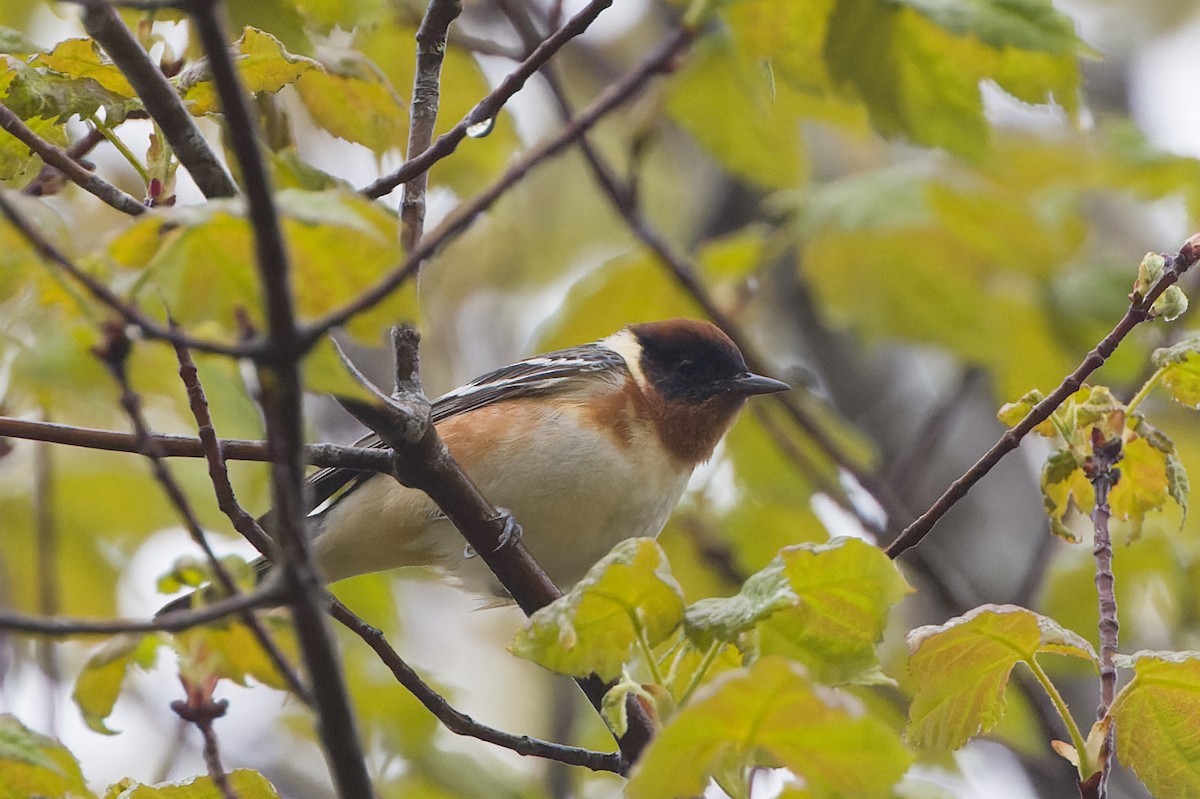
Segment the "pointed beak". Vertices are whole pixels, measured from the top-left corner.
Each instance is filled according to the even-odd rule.
[[[729,391],[749,396],[776,393],[789,390],[791,388],[787,383],[767,377],[747,372],[730,380],[727,385]]]

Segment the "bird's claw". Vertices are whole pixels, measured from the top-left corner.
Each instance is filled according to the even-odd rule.
[[[498,508],[498,515],[492,520],[502,522],[503,526],[503,530],[500,535],[498,544],[495,551],[498,551],[506,546],[513,544],[520,540],[524,532],[509,509],[502,508]]]

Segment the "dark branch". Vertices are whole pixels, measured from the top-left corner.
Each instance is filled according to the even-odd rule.
[[[186,109],[178,94],[122,21],[110,3],[100,0],[83,0],[83,23],[86,30],[104,49],[134,88],[149,114],[159,126],[180,162],[188,171],[204,196],[210,199],[235,196],[237,187],[202,135],[192,116]]]
[[[431,0],[416,35],[417,56],[410,110],[410,123],[407,155],[409,159],[429,148],[432,139],[439,108],[441,67],[444,57],[449,26],[462,10],[462,0]],[[425,198],[428,180],[428,170],[423,170],[405,182],[400,211],[402,227],[401,241],[406,251],[411,249],[420,238],[423,231],[425,218]]]
[[[381,631],[369,625],[334,598],[329,611],[331,615],[366,642],[392,672],[398,682],[417,698],[447,729],[456,734],[471,737],[508,749],[524,756],[535,756],[574,766],[581,766],[597,771],[619,772],[621,768],[621,757],[619,753],[605,753],[548,742],[527,736],[508,733],[483,725],[452,707],[447,700],[427,684],[392,648]]]
[[[98,450],[132,453],[139,453],[139,444],[134,435],[128,433],[0,416],[0,437],[45,442]],[[307,464],[322,467],[341,467],[363,471],[391,472],[390,452],[374,448],[351,447],[328,444],[315,444],[304,447],[304,459]],[[150,433],[147,438],[159,449],[163,457],[180,457],[207,458],[206,443],[198,438]],[[224,459],[263,462],[271,460],[267,442],[236,439],[219,439],[217,443]]]
[[[228,141],[242,175],[267,319],[268,358],[258,360],[261,391],[272,465],[273,535],[280,545],[282,578],[291,595],[291,606],[301,650],[312,683],[318,733],[339,795],[345,799],[369,798],[373,793],[335,643],[324,615],[324,590],[312,560],[311,546],[305,531],[302,398],[303,386],[298,365],[306,349],[297,329],[288,260],[279,219],[259,145],[256,122],[249,99],[238,78],[226,40],[222,17],[216,0],[194,0],[189,7],[201,45],[209,59],[216,91],[225,117]]]
[[[128,633],[132,634],[156,632],[178,632],[218,621],[248,609],[276,606],[287,598],[280,585],[263,583],[256,591],[223,598],[198,609],[174,611],[149,620],[120,619],[110,620],[93,620],[56,617],[36,617],[0,609],[0,629],[25,634],[58,637],[89,636],[109,636]]]
[[[93,297],[113,311],[126,323],[136,326],[147,338],[184,343],[192,349],[197,351],[241,357],[251,357],[260,353],[261,345],[255,342],[236,345],[228,345],[195,338],[167,327],[146,315],[134,305],[125,301],[105,284],[78,266],[49,241],[18,211],[9,199],[0,192],[0,211],[41,256],[54,263],[70,277],[85,288]]]
[[[26,145],[48,165],[53,167],[74,183],[114,208],[127,214],[136,216],[146,212],[147,208],[139,200],[100,178],[73,158],[68,152],[44,140],[31,129],[7,106],[0,105],[0,127]]]
[[[306,333],[307,341],[314,341],[330,329],[343,324],[354,316],[374,306],[414,275],[422,262],[433,254],[447,241],[467,228],[501,196],[536,166],[567,148],[608,113],[634,96],[651,78],[665,70],[692,41],[697,32],[688,29],[679,29],[670,36],[636,69],[601,93],[591,104],[562,128],[558,134],[529,151],[508,169],[492,186],[456,208],[441,224],[422,239],[408,256],[406,260],[374,286],[346,305],[329,313],[311,325]]]
[[[407,160],[396,172],[379,180],[362,190],[363,195],[374,198],[385,195],[417,175],[428,171],[434,163],[452,153],[466,136],[469,128],[494,118],[513,95],[522,88],[529,78],[570,40],[586,31],[599,14],[611,5],[613,0],[593,0],[545,41],[532,53],[489,94],[485,97],[453,128],[441,136],[420,154]]]

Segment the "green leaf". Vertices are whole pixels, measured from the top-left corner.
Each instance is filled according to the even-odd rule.
[[[153,667],[161,640],[158,635],[120,635],[112,638],[90,656],[76,682],[72,697],[82,714],[86,725],[95,732],[112,736],[118,732],[107,727],[105,722],[112,711],[130,667],[137,666],[146,669]]]
[[[827,684],[888,681],[880,672],[875,647],[881,638],[891,610],[899,600],[912,591],[896,565],[878,548],[858,538],[840,538],[823,545],[802,544],[784,549],[780,554],[790,588],[799,598],[799,603],[770,615],[758,624],[760,655],[781,654],[806,665],[814,679]]]
[[[208,775],[177,783],[164,783],[157,786],[144,785],[130,780],[124,780],[109,787],[103,799],[222,799],[225,795]],[[235,794],[241,799],[278,799],[279,794],[264,776],[255,771],[247,769],[236,769],[226,775]]]
[[[637,646],[640,635],[650,647],[662,642],[682,621],[684,609],[682,591],[672,576],[662,551],[653,539],[639,538],[622,541],[603,559],[565,596],[535,613],[518,633],[511,648],[514,653],[559,673],[583,676],[594,672],[607,680],[617,677]]]
[[[1177,402],[1192,409],[1200,409],[1200,338],[1194,337],[1180,342],[1170,347],[1156,349],[1152,355],[1152,362],[1162,371],[1160,382],[1169,392],[1171,397]]]
[[[180,674],[188,683],[200,685],[212,679],[228,679],[239,685],[247,685],[249,678],[279,690],[287,690],[287,683],[249,628],[240,621],[229,620],[222,624],[193,628],[175,634],[174,643],[180,658]],[[299,652],[293,628],[287,619],[278,615],[261,615],[260,620],[262,626],[289,662],[298,662]]]
[[[714,639],[732,644],[751,629],[758,629],[757,651],[761,655],[782,654],[807,666],[815,680],[828,683],[878,679],[878,664],[874,648],[882,634],[891,607],[911,590],[893,562],[879,549],[857,538],[838,538],[824,545],[804,544],[786,548],[766,568],[748,578],[738,595],[729,598],[700,600],[688,608],[684,618],[687,631],[699,649],[706,649]]]
[[[1140,437],[1126,442],[1119,465],[1120,477],[1110,494],[1110,506],[1114,517],[1132,522],[1134,538],[1139,534],[1147,512],[1162,509],[1168,498],[1168,455],[1155,448],[1145,439]]]
[[[50,52],[38,55],[30,63],[34,66],[44,66],[64,76],[79,79],[92,79],[104,89],[120,97],[128,99],[136,96],[136,92],[120,70],[102,55],[96,41],[89,39],[69,39],[57,44]]]
[[[0,715],[0,794],[7,799],[24,799],[28,797],[69,797],[83,799],[96,797],[88,788],[77,760],[66,748],[50,737],[34,732],[26,727],[13,715]]]
[[[958,35],[973,35],[995,48],[1013,47],[1022,50],[1061,54],[1075,53],[1084,47],[1075,33],[1075,24],[1069,16],[1057,10],[1049,0],[967,0],[961,3],[950,0],[893,0],[896,4],[910,7],[940,26]]]
[[[710,776],[719,775],[724,787],[731,776],[744,775],[754,766],[776,766],[791,769],[817,796],[844,796],[865,799],[891,797],[891,787],[902,777],[912,759],[888,724],[855,708],[849,697],[814,687],[798,667],[779,657],[766,657],[749,668],[727,674],[708,686],[657,735],[636,767],[625,792],[632,799],[670,799],[701,794]],[[745,795],[749,786],[742,784],[740,793]]]
[[[61,125],[74,115],[86,119],[102,109],[109,124],[115,124],[123,120],[132,109],[140,106],[140,101],[130,95],[109,90],[93,77],[72,77],[46,67],[31,66],[11,56],[0,56],[7,82],[7,93],[3,103],[24,120],[38,118],[52,120]]]
[[[1134,677],[1119,693],[1110,711],[1116,726],[1116,750],[1121,763],[1133,770],[1155,797],[1188,797],[1200,794],[1200,729],[1193,722],[1200,714],[1200,652],[1138,652],[1118,664],[1134,668]]]
[[[956,750],[973,737],[993,729],[1004,713],[1006,688],[1013,667],[1020,662],[1030,663],[1039,653],[1051,653],[1096,660],[1095,652],[1088,642],[1048,618],[1012,605],[984,605],[944,624],[917,628],[908,634],[909,668],[915,687],[906,739],[919,746]]]
[[[311,70],[320,70],[321,66],[315,60],[289,53],[278,39],[263,31],[248,26],[232,47],[240,77],[245,90],[255,94],[263,92],[274,93],[294,82],[302,75]],[[197,116],[220,111],[219,102],[207,62],[201,61],[179,76],[178,90],[192,113]]]

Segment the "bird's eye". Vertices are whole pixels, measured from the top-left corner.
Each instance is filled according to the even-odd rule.
[[[697,363],[690,359],[683,359],[678,364],[677,369],[679,373],[686,376],[695,374],[697,370]]]

